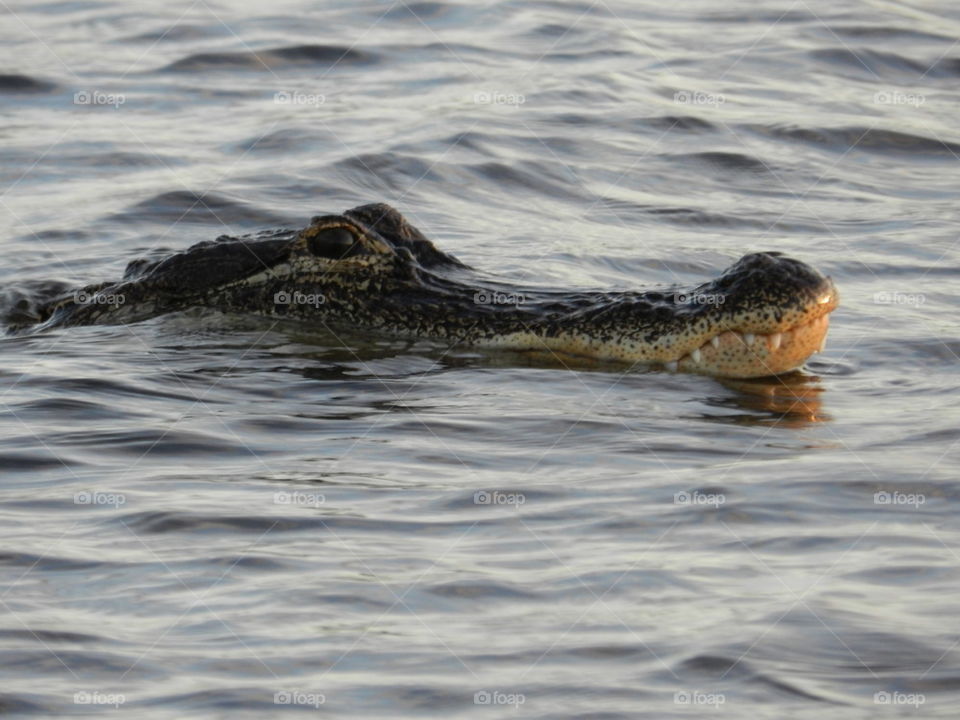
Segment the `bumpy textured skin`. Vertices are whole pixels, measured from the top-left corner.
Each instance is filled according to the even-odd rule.
[[[453,257],[439,250],[398,212],[384,203],[357,207],[342,214],[317,217],[301,231],[275,231],[252,237],[223,237],[199,244],[161,260],[132,262],[121,282],[92,285],[53,300],[37,310],[40,327],[132,322],[196,306],[312,321],[517,350],[545,351],[608,360],[657,365],[715,375],[746,377],[775,374],[795,368],[822,345],[828,315],[837,305],[837,293],[830,280],[803,263],[772,252],[746,255],[716,279],[687,291],[577,292],[526,290],[482,280]]]

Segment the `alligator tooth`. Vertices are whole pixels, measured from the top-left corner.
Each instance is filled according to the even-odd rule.
[[[698,349],[694,349],[690,354],[691,358],[695,363],[699,363],[701,360],[701,351]]]
[[[719,348],[720,342],[719,336],[713,336],[710,341],[713,347],[715,348]]]
[[[744,343],[748,346],[752,346],[755,340],[755,335],[752,333],[745,333],[743,336]]]
[[[782,339],[782,333],[776,333],[769,336],[769,342],[771,350],[776,350],[780,347]]]
[[[826,333],[825,333],[822,338],[818,350],[816,351],[820,353],[824,352],[826,345]]]
[[[678,361],[670,361],[665,363],[665,367],[668,371],[672,372],[676,372],[678,369]]]

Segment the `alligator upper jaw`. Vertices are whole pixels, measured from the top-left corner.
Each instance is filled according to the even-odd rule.
[[[521,330],[483,339],[479,344],[510,350],[546,351],[560,357],[584,358],[730,378],[755,378],[783,374],[801,367],[810,356],[823,349],[829,324],[829,314],[837,307],[839,300],[836,290],[829,278],[821,278],[817,285],[806,289],[793,307],[759,303],[755,307],[705,313],[699,316],[678,316],[671,329],[659,335],[636,331],[624,336],[602,327],[581,327],[580,332],[570,329],[550,332],[532,325]]]

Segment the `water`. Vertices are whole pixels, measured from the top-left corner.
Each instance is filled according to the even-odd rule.
[[[2,309],[54,282],[79,285],[118,277],[127,262],[216,236],[304,224],[310,216],[375,201],[391,202],[440,245],[481,271],[520,284],[631,289],[702,282],[747,251],[780,250],[832,275],[842,294],[826,351],[791,379],[737,382],[637,370],[577,368],[361,333],[322,334],[266,320],[195,311],[128,326],[75,328],[0,340],[0,465],[2,469],[1,710],[10,715],[234,718],[316,711],[330,717],[618,717],[871,718],[888,715],[955,717],[960,691],[958,468],[958,288],[960,11],[951,3],[701,2],[303,2],[270,3],[17,2],[3,5],[0,174],[3,238]]]

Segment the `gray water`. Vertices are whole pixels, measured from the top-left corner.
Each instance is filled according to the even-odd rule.
[[[803,718],[956,717],[960,691],[957,311],[960,202],[960,9],[950,2],[545,2],[121,2],[0,3],[0,121],[1,311],[51,283],[84,284],[118,277],[128,262],[216,237],[305,224],[311,216],[380,200],[396,206],[442,248],[487,274],[509,282],[576,288],[637,289],[703,282],[747,251],[780,250],[831,274],[841,293],[826,351],[791,377],[743,382],[625,368],[571,368],[425,341],[314,329],[198,310],[131,325],[74,328],[0,339],[0,713],[40,717],[237,718],[302,713],[344,718],[669,717]]]

